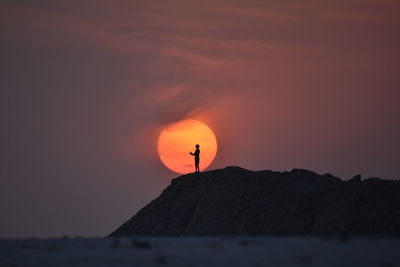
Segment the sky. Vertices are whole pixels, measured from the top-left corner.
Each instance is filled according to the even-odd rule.
[[[172,0],[139,1],[129,0],[93,0],[83,1],[53,0],[21,1],[1,0],[0,5],[0,105],[1,111],[0,238],[79,236],[105,236],[157,196],[177,175],[163,166],[157,155],[156,145],[159,134],[168,124],[188,118],[201,120],[212,128],[218,140],[218,154],[209,170],[234,165],[253,170],[270,169],[280,171],[302,168],[347,179],[359,173],[364,178],[373,177],[399,179],[400,123],[400,51],[400,2],[396,0],[296,0],[206,0],[202,1]]]

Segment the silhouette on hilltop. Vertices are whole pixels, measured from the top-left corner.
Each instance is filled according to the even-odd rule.
[[[199,146],[200,148],[199,144],[196,144],[196,149],[194,153],[190,152],[188,153],[196,158],[194,158],[195,162],[195,173],[200,172],[199,166],[200,158],[200,151]]]

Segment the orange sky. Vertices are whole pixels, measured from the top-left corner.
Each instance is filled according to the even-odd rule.
[[[200,119],[209,125],[217,134],[219,150],[211,169],[234,165],[252,169],[289,170],[293,168],[305,168],[346,178],[361,173],[364,177],[377,176],[390,179],[399,179],[398,154],[400,150],[399,99],[400,56],[399,51],[400,2],[395,0],[299,1],[258,1],[254,0],[206,1],[165,0],[161,1],[89,1],[79,2],[62,0],[54,1],[0,1],[1,49],[5,52],[1,60],[2,156],[0,213],[6,218],[0,222],[0,237],[52,236],[64,234],[104,235],[157,195],[175,175],[163,166],[157,156],[156,143],[158,136],[165,125],[186,118]]]

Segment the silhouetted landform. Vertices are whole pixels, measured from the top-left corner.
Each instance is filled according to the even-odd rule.
[[[400,236],[400,181],[384,180],[377,178],[370,178],[362,181],[359,174],[346,182],[329,174],[319,175],[308,170],[296,169],[289,172],[261,171],[251,171],[238,167],[228,167],[226,168],[200,173],[184,175],[173,180],[160,196],[151,202],[111,234],[111,236],[241,236],[246,235],[291,236],[352,237],[385,237]]]

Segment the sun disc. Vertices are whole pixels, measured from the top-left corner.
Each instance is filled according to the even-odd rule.
[[[215,157],[217,150],[217,141],[212,129],[205,124],[197,120],[189,119],[170,124],[165,128],[162,131],[158,139],[157,148],[160,159],[165,166],[174,172],[182,174],[194,172],[194,158],[188,152],[194,152],[196,143],[200,145],[200,170],[204,170],[211,164]]]

